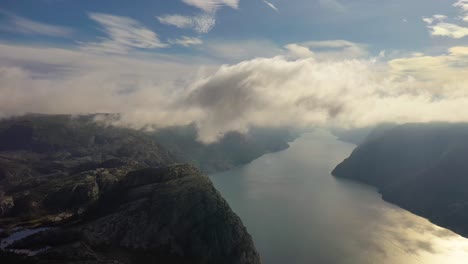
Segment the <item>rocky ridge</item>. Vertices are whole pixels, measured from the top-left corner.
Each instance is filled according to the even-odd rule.
[[[239,218],[215,189],[208,178],[192,165],[180,164],[175,156],[143,132],[120,128],[101,126],[92,121],[92,117],[50,116],[35,115],[0,121],[0,237],[5,237],[19,229],[33,229],[45,226],[51,228],[15,242],[0,252],[0,259],[15,263],[252,263],[261,263],[250,236]],[[39,252],[34,256],[26,257],[14,253],[21,252]]]

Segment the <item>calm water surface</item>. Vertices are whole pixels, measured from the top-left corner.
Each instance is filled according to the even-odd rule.
[[[242,219],[252,236],[265,264],[287,263],[352,264],[380,263],[405,264],[419,263],[428,264],[468,264],[468,240],[435,225],[424,219],[383,201],[375,189],[367,186],[334,178],[329,174],[335,165],[349,155],[355,146],[340,141],[326,132],[320,131],[305,135],[293,142],[288,150],[266,155],[248,165],[235,170],[210,176],[216,187],[228,201],[233,209]]]

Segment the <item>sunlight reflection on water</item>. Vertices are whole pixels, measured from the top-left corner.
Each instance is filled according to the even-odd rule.
[[[349,155],[355,146],[341,142],[326,132],[319,131],[303,136],[294,142],[288,150],[266,155],[246,166],[235,170],[211,176],[215,185],[242,219],[253,237],[264,263],[332,263],[341,264],[384,263],[464,264],[468,263],[468,240],[446,229],[436,226],[425,219],[383,201],[374,188],[349,181],[335,179],[329,174],[333,167]]]

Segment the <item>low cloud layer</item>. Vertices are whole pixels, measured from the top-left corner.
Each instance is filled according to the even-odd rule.
[[[468,121],[468,111],[460,111],[468,104],[468,63],[468,47],[453,47],[445,53],[431,56],[422,54],[386,61],[382,58],[358,57],[355,52],[349,53],[343,52],[341,56],[326,56],[328,51],[324,47],[345,50],[350,47],[361,47],[357,44],[339,41],[287,45],[278,56],[246,60],[232,65],[218,66],[205,61],[205,67],[189,63],[193,58],[136,54],[131,56],[97,55],[81,50],[72,50],[6,45],[0,45],[0,115],[4,117],[30,112],[51,113],[122,113],[122,118],[115,124],[139,128],[150,126],[168,126],[195,122],[200,130],[200,140],[213,141],[227,131],[247,131],[251,126],[338,127],[363,127],[382,122],[387,122]]]
[[[414,58],[404,58],[387,62],[369,59],[321,60],[311,57],[292,60],[283,56],[246,61],[233,66],[223,66],[213,75],[200,81],[195,86],[184,103],[201,110],[204,116],[199,122],[204,140],[213,140],[220,131],[238,130],[243,131],[252,125],[265,126],[278,126],[285,125],[299,127],[317,126],[334,127],[362,127],[384,122],[389,122],[468,121],[468,112],[458,111],[468,103],[468,93],[464,87],[468,84],[467,65],[461,68],[467,57],[466,48],[459,47],[451,49],[449,54],[438,56],[425,56]],[[436,68],[441,73],[435,75]]]

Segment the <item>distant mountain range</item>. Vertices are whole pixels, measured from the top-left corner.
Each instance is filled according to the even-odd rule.
[[[229,133],[216,143],[205,145],[197,141],[197,132],[194,126],[174,127],[150,132],[107,126],[94,122],[94,116],[44,115],[28,115],[0,121],[0,238],[5,238],[18,231],[30,231],[40,227],[48,227],[48,229],[15,242],[0,250],[0,259],[10,263],[220,263],[251,264],[260,263],[260,258],[246,229],[239,218],[215,189],[208,177],[204,176],[197,167],[206,172],[226,170],[249,162],[265,153],[285,149],[294,135],[285,130],[255,129],[249,134]],[[22,256],[18,252],[39,254],[30,257]]]
[[[289,148],[288,142],[292,141],[298,137],[299,133],[287,128],[251,128],[248,132],[244,134],[237,132],[230,132],[224,135],[216,142],[208,144],[201,143],[197,140],[198,134],[195,124],[194,125],[180,126],[164,128],[148,133],[152,139],[171,151],[177,158],[193,164],[207,173],[211,173],[228,170],[248,163],[267,153],[280,151]]]
[[[430,124],[408,124],[376,130],[362,143],[353,151],[350,157],[346,159],[333,170],[332,174],[337,177],[350,179],[376,186],[383,195],[383,199],[424,217],[439,225],[450,229],[468,238],[468,124],[428,123]]]

